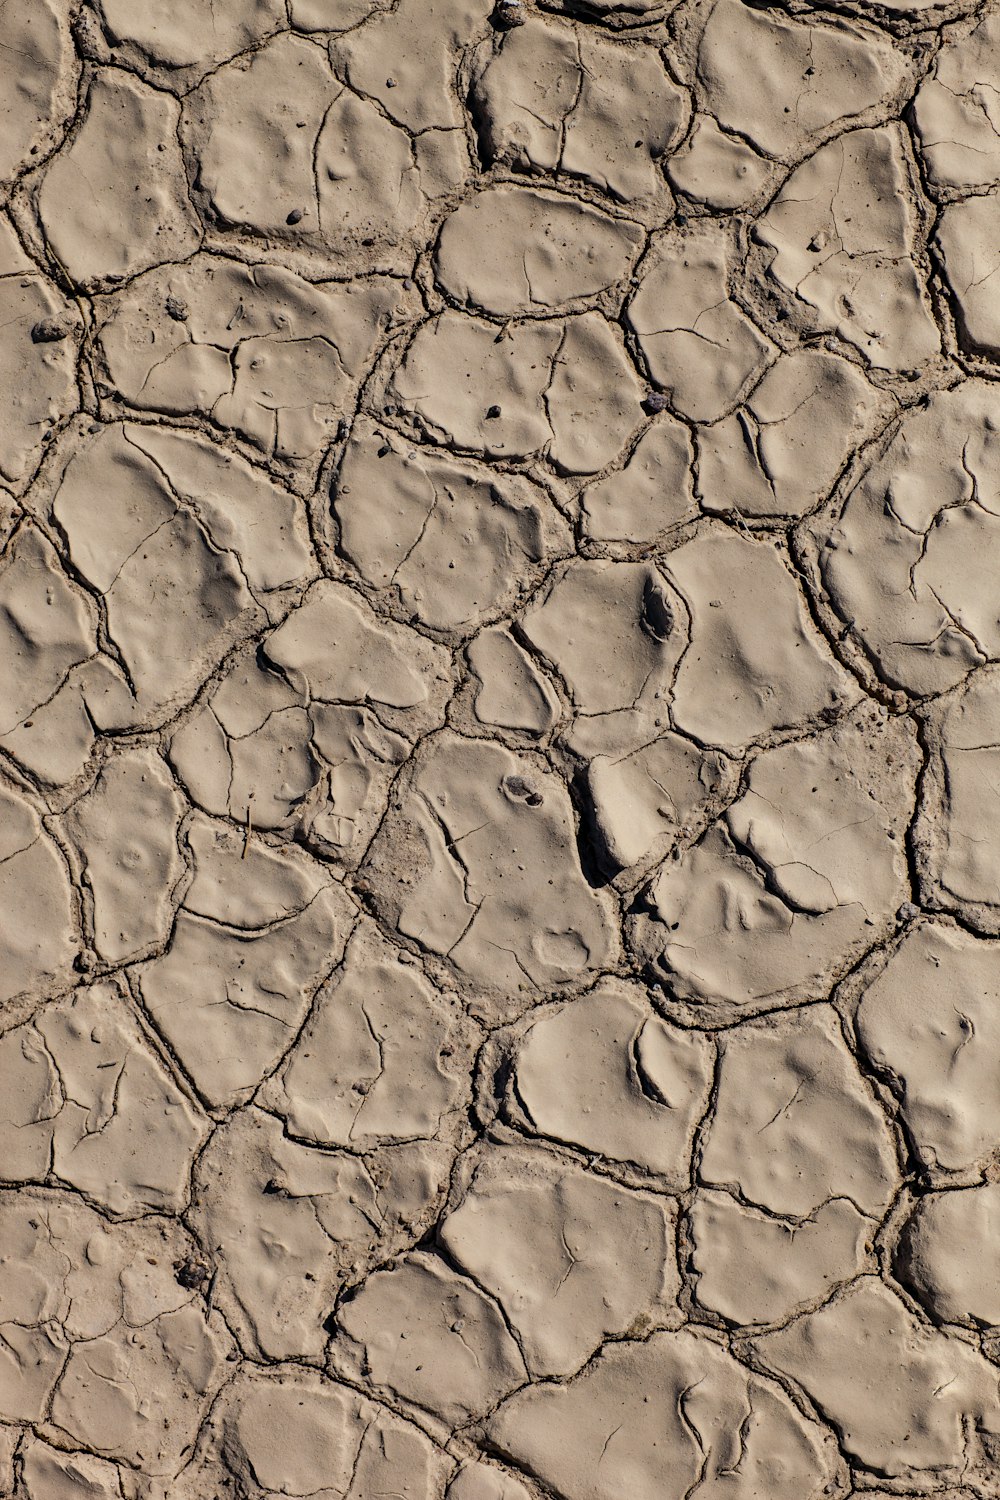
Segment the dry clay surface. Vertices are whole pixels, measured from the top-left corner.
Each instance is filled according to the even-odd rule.
[[[0,0],[0,1496],[33,1500],[1000,1500],[1000,5],[894,0]]]

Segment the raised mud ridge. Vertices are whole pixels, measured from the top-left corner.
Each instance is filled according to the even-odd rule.
[[[0,1494],[22,1500],[779,1500],[1000,1498],[1000,7],[901,0],[752,5],[730,0],[49,0],[6,0],[0,27]]]

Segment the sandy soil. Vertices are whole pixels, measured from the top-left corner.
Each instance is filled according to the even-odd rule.
[[[1000,5],[893,0],[759,6],[720,0],[4,0],[0,24],[0,1494],[30,1500],[885,1500],[888,1495],[1000,1498],[1000,822]]]

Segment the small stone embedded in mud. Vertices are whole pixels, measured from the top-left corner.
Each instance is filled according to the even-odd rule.
[[[495,25],[502,29],[507,30],[523,25],[527,18],[525,5],[522,0],[499,0],[491,16]]]
[[[34,344],[60,342],[68,337],[69,331],[65,324],[56,319],[45,319],[33,324],[31,331],[31,339]]]
[[[529,779],[519,775],[508,775],[503,780],[501,784],[504,791],[510,798],[523,802],[530,807],[542,806],[543,796]]]
[[[179,1285],[185,1289],[200,1292],[204,1291],[210,1282],[212,1273],[210,1267],[202,1261],[189,1259],[176,1263],[175,1268],[176,1279]]]

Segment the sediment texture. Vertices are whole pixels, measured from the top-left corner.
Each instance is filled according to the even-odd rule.
[[[8,0],[0,19],[0,1493],[26,1500],[883,1500],[890,1495],[1000,1498],[1000,301],[1000,15],[994,3],[679,0],[53,0]]]

